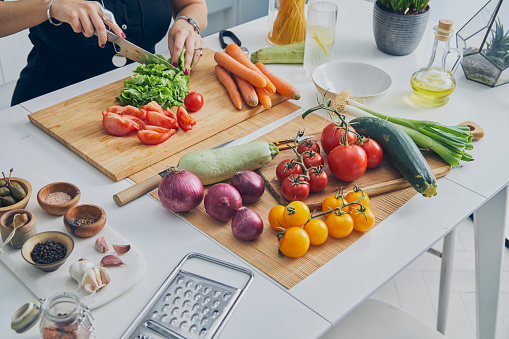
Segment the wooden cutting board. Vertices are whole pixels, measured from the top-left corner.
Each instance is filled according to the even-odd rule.
[[[115,181],[122,179],[216,134],[263,111],[263,107],[259,105],[254,108],[249,107],[244,103],[243,109],[239,111],[232,104],[226,90],[218,80],[215,73],[214,51],[206,48],[200,61],[192,72],[189,86],[190,90],[200,92],[204,98],[204,105],[202,109],[190,115],[198,122],[191,131],[185,132],[181,129],[167,141],[159,145],[145,145],[140,142],[134,132],[124,137],[117,137],[107,134],[102,125],[102,111],[118,103],[114,98],[120,94],[125,79],[117,81],[102,87],[31,114],[29,116],[30,121]],[[277,105],[287,99],[277,93],[271,94],[272,104],[271,110],[278,110]]]
[[[319,210],[324,199],[329,196],[334,194],[339,188],[343,187],[345,196],[348,191],[352,190],[354,182],[371,197],[403,189],[411,186],[409,183],[391,163],[385,158],[377,168],[371,169],[367,169],[363,176],[353,182],[344,182],[337,179],[332,175],[327,164],[327,156],[324,151],[320,151],[325,161],[325,169],[329,178],[329,183],[323,191],[314,193],[312,191],[306,200],[304,200],[311,210]],[[274,196],[280,204],[285,205],[289,203],[282,194],[281,189],[281,185],[276,176],[276,168],[279,163],[286,159],[296,159],[293,149],[282,150],[278,156],[265,166],[259,169],[258,172],[264,180],[267,188]],[[450,172],[451,166],[434,153],[430,152],[426,152],[424,156],[437,178],[445,175]],[[315,133],[312,139],[318,139],[318,144],[322,133]]]

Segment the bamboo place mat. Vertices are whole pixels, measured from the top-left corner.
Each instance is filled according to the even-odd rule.
[[[278,257],[278,249],[276,233],[270,226],[268,222],[268,216],[270,209],[279,203],[266,189],[261,199],[257,202],[246,206],[257,212],[264,222],[264,230],[260,237],[253,241],[246,242],[238,240],[231,234],[231,222],[223,223],[215,220],[206,214],[203,204],[191,212],[179,214],[196,227],[251,264],[259,269],[286,288],[290,289],[347,248],[366,233],[354,231],[348,237],[341,239],[329,238],[324,244],[317,246],[312,245],[306,254],[299,258]],[[306,134],[318,133],[330,122],[315,114],[311,114],[304,120],[298,117],[258,139],[268,141],[295,136],[296,131],[304,129]],[[370,205],[376,216],[376,226],[414,196],[416,192],[412,187],[402,190],[378,196],[372,198]],[[157,198],[157,190],[151,194]],[[152,172],[157,173],[158,169]],[[248,120],[255,119],[257,116]],[[137,179],[132,176],[133,180]]]

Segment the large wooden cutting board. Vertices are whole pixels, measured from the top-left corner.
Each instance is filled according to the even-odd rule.
[[[233,106],[226,91],[215,75],[214,51],[206,49],[198,64],[192,73],[189,88],[202,94],[204,98],[204,105],[201,110],[191,114],[198,124],[191,131],[185,132],[180,130],[167,141],[159,145],[144,145],[138,139],[135,132],[123,137],[110,136],[104,129],[102,125],[102,111],[111,106],[119,104],[115,99],[121,92],[125,78],[29,115],[30,121],[115,181],[120,180],[224,130],[263,111],[262,105],[253,108],[249,107],[244,103],[243,109],[239,111]],[[277,105],[287,99],[278,94],[271,94],[273,106],[270,110],[278,110]]]

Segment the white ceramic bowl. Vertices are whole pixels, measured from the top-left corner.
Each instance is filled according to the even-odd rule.
[[[319,66],[313,71],[312,76],[313,81],[318,91],[322,97],[327,90],[326,99],[332,99],[343,90],[350,89],[353,97],[362,102],[367,104],[371,104],[385,95],[389,89],[392,83],[391,77],[384,71],[374,66],[365,63],[342,61],[332,61]]]

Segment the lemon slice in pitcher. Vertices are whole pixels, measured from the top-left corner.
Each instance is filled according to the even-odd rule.
[[[323,50],[326,55],[328,54],[328,50],[327,50],[326,46],[330,46],[333,43],[334,39],[334,32],[329,29],[325,27],[316,26],[312,26],[311,28],[310,26],[310,32],[315,40],[320,46]]]

